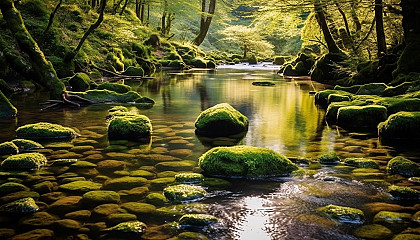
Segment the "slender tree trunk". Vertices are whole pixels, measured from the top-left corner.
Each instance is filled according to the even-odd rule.
[[[145,4],[145,0],[143,0],[141,1],[140,12],[140,20],[142,23],[143,24],[144,24],[144,20]]]
[[[335,3],[337,7],[339,12],[341,15],[343,19],[344,25],[345,23],[346,34],[349,40],[352,50],[355,51],[355,46],[354,41],[351,34],[350,30],[349,25],[346,14],[345,14],[337,0],[335,0]]]
[[[140,19],[140,5],[142,0],[136,0],[135,6],[136,4],[135,12],[138,19]]]
[[[377,39],[378,57],[380,57],[384,55],[386,55],[387,51],[385,34],[384,30],[383,19],[383,4],[382,0],[375,0],[375,11],[376,27]]]
[[[314,5],[316,16],[316,18],[321,29],[323,33],[326,44],[330,53],[341,53],[341,51],[338,47],[332,36],[327,24],[325,15],[320,1],[319,0],[315,0]]]
[[[206,0],[202,0],[202,9],[200,25],[200,31],[196,38],[193,41],[195,45],[199,46],[204,40],[207,34],[213,17],[215,12],[216,2],[216,0],[210,0],[208,12],[206,12]]]
[[[29,56],[29,59],[34,75],[30,78],[49,90],[51,98],[59,99],[65,90],[64,84],[59,80],[55,71],[51,63],[47,61],[43,53],[35,41],[25,27],[23,20],[19,11],[15,8],[13,0],[0,0],[0,7],[3,18],[7,23],[8,28],[12,33],[18,44],[19,48]]]
[[[58,4],[56,6],[53,11],[52,11],[50,15],[48,24],[43,33],[44,37],[45,35],[49,30],[53,23],[55,15],[58,10],[61,6],[63,0],[59,0]]]
[[[356,35],[359,35],[361,31],[362,27],[356,11],[356,4],[357,4],[355,0],[353,0],[351,3],[351,16],[355,25]]]
[[[113,12],[112,10],[112,15],[115,15],[117,12],[123,0],[117,0],[119,1],[115,4],[114,5]]]
[[[100,25],[103,20],[104,12],[106,5],[107,1],[105,0],[101,0],[101,2],[99,16],[96,22],[89,27],[89,28],[84,34],[82,38],[77,46],[70,55],[70,56],[67,57],[66,60],[73,60],[80,50],[88,36]]]
[[[125,0],[124,4],[119,14],[120,16],[123,15],[124,12],[126,8],[130,1],[131,0]]]

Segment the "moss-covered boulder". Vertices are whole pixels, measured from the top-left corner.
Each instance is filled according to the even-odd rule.
[[[329,52],[331,53],[326,54],[318,59],[314,65],[313,69],[311,72],[311,80],[319,82],[335,82],[338,80],[344,79],[349,77],[349,73],[342,71],[342,67],[346,67],[346,60],[349,58],[343,53],[333,53]]]
[[[117,193],[113,191],[103,191],[97,190],[95,191],[91,191],[84,194],[83,195],[83,202],[89,205],[97,205],[109,203],[116,203],[120,202],[120,195]]]
[[[202,174],[196,173],[180,173],[176,175],[175,176],[175,181],[181,183],[187,183],[185,184],[192,183],[199,183],[203,181],[204,181],[204,177]]]
[[[400,200],[408,200],[415,201],[420,199],[420,191],[414,189],[409,187],[392,185],[388,187],[388,191],[395,199]]]
[[[28,151],[36,149],[40,149],[44,147],[39,143],[31,140],[23,139],[15,139],[11,141],[17,146],[20,152]]]
[[[340,102],[333,102],[330,104],[328,106],[325,117],[326,117],[326,121],[331,124],[336,124],[337,120],[337,118],[338,110],[343,107],[353,106],[364,105],[364,103],[360,101],[353,101],[351,102],[347,101],[344,101]]]
[[[410,224],[412,215],[408,213],[393,212],[387,211],[381,211],[375,215],[373,219],[373,223],[378,224],[380,224],[392,230],[393,231],[400,231],[404,229]]]
[[[391,240],[420,240],[420,236],[419,232],[415,232],[417,233],[404,233],[395,235],[395,237]]]
[[[216,147],[203,154],[199,159],[199,166],[203,169],[206,174],[214,176],[234,177],[257,178],[276,176],[285,176],[298,169],[298,167],[285,157],[278,153],[266,148],[260,148],[248,146],[234,146],[232,147]]]
[[[340,159],[335,152],[328,152],[330,153],[326,153],[318,157],[317,160],[319,163],[327,165],[334,165],[339,163],[340,161]]]
[[[79,135],[71,128],[62,126],[62,125],[45,122],[40,122],[33,124],[28,124],[20,127],[16,130],[16,134],[18,138],[31,139],[54,139],[58,138],[62,139],[69,138],[74,138]]]
[[[124,93],[119,93],[105,89],[101,90],[97,89],[93,90],[89,90],[85,92],[72,92],[70,93],[90,100],[96,102],[100,103],[109,102],[115,102],[122,103],[135,102],[135,100],[141,98],[141,95],[136,92],[132,91],[131,91]]]
[[[196,131],[198,135],[215,136],[227,136],[244,132],[246,132],[248,128],[248,118],[227,103],[221,103],[207,109],[201,113],[197,118],[195,122]]]
[[[124,222],[117,225],[113,227],[102,230],[105,231],[116,232],[121,233],[128,233],[141,234],[146,230],[147,226],[145,223],[138,221],[132,221],[128,222]]]
[[[144,71],[141,67],[129,66],[123,73],[123,75],[128,76],[138,76],[143,77],[144,75]]]
[[[21,214],[29,213],[33,213],[39,210],[39,208],[35,202],[36,201],[32,198],[28,197],[29,198],[23,198],[0,206],[0,212],[12,213]]]
[[[123,94],[128,92],[131,91],[131,87],[127,85],[115,83],[106,82],[99,85],[98,85],[97,89],[100,90],[104,90],[104,89],[118,93]]]
[[[108,138],[111,140],[123,140],[121,139],[130,140],[139,140],[146,137],[150,136],[152,132],[152,125],[150,120],[147,116],[141,115],[131,115],[129,116],[119,116],[113,117],[108,126]]]
[[[367,106],[353,106],[343,107],[339,108],[337,115],[337,125],[338,125],[344,128],[357,129],[376,129],[377,125],[381,122],[385,121],[387,118],[387,108],[383,106],[375,105],[369,105]]]
[[[14,155],[19,153],[19,150],[17,146],[12,142],[5,142],[0,144],[0,156],[5,155]]]
[[[59,189],[63,191],[80,192],[87,192],[101,189],[102,185],[102,184],[97,183],[90,181],[74,181],[69,183],[68,183],[61,185],[60,185]]]
[[[334,90],[339,90],[347,92],[354,94],[356,94],[362,85],[355,85],[347,87],[342,86],[338,85],[337,84],[334,88]]]
[[[340,206],[334,205],[328,205],[317,209],[318,212],[328,215],[331,218],[337,221],[347,223],[354,223],[359,224],[364,222],[364,215],[362,211],[358,209],[354,208]]]
[[[206,194],[206,192],[202,187],[198,186],[188,185],[184,184],[180,184],[180,185],[169,186],[169,187],[164,188],[163,193],[164,191],[164,195],[169,201],[176,202],[185,202],[196,201],[202,199]]]
[[[379,168],[379,164],[374,160],[365,158],[348,158],[344,159],[344,164],[349,165],[358,168],[372,168],[376,169]]]
[[[351,100],[349,96],[345,96],[337,94],[330,94],[328,97],[328,104],[330,104],[334,102],[347,102]]]
[[[142,177],[131,177],[125,176],[127,177],[116,178],[105,181],[104,186],[103,188],[107,190],[114,190],[131,189],[144,186],[147,182],[147,179],[146,179]]]
[[[390,97],[405,94],[414,84],[411,82],[405,82],[393,87],[395,86],[390,86],[385,89],[382,93],[381,95],[386,97]]]
[[[90,87],[90,78],[87,74],[80,72],[78,73],[77,73],[72,77],[71,77],[69,81],[69,85],[72,87],[72,91],[81,92],[88,90]]]
[[[151,193],[146,196],[146,202],[155,206],[162,206],[166,203],[168,202],[168,201],[164,195],[160,193]]]
[[[218,218],[214,216],[206,214],[185,214],[187,215],[183,215],[179,220],[179,224],[182,226],[186,226],[203,227],[213,224],[218,222]]]
[[[387,172],[390,174],[398,174],[405,177],[419,177],[420,175],[420,165],[410,160],[400,156],[397,156],[390,160],[387,165]]]
[[[384,140],[401,140],[416,139],[416,140],[420,139],[420,112],[399,112],[389,116],[387,120],[383,122],[378,125],[378,129],[379,137]]]
[[[22,191],[29,191],[29,188],[22,184],[13,182],[7,182],[0,185],[0,196],[6,195],[12,193]]]
[[[355,230],[354,235],[359,238],[370,240],[380,240],[389,239],[391,238],[393,234],[391,230],[386,227],[379,224],[372,224],[370,225],[365,225]]]
[[[42,166],[46,165],[47,161],[46,157],[43,155],[39,153],[25,153],[21,154],[15,155],[7,157],[1,164],[1,167],[7,169],[31,169],[38,168]]]
[[[356,95],[382,95],[382,94],[387,87],[388,89],[388,86],[386,84],[382,83],[372,83],[368,84],[362,85],[356,93]]]
[[[318,92],[315,95],[315,104],[322,105],[320,106],[326,107],[328,104],[328,99],[331,94],[334,94],[342,96],[346,96],[350,98],[351,98],[353,94],[351,93],[340,90],[326,90]]]
[[[0,118],[11,118],[16,116],[17,114],[17,110],[3,93],[0,90]]]
[[[130,213],[134,214],[142,218],[144,218],[153,214],[156,209],[156,208],[154,205],[146,203],[134,202],[129,202],[121,204],[121,208],[122,208],[126,210]]]

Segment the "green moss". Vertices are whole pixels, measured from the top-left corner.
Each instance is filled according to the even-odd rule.
[[[259,178],[264,177],[289,175],[292,172],[298,169],[298,167],[285,157],[278,153],[266,148],[261,148],[246,146],[235,146],[231,147],[216,147],[203,154],[199,159],[199,165],[204,171],[207,174],[215,176],[234,177]]]
[[[335,152],[331,152],[322,155],[317,158],[317,162],[318,161],[322,164],[333,165],[331,164],[336,164],[340,162],[340,159]]]
[[[396,235],[393,239],[394,240],[420,240],[420,234],[400,234]]]
[[[258,64],[258,57],[257,59],[256,55],[252,55],[245,61],[248,62],[250,64]]]
[[[157,208],[153,205],[147,203],[133,202],[122,203],[121,207],[126,210],[130,213],[135,214],[138,216],[144,217],[148,215],[153,214],[156,209]]]
[[[273,64],[278,65],[283,65],[285,62],[285,57],[283,56],[275,56],[274,59]]]
[[[90,79],[88,75],[84,73],[80,72],[78,73],[76,73],[71,79],[70,77],[69,83],[72,88],[72,91],[80,92],[88,90],[90,87]]]
[[[328,97],[328,104],[332,104],[330,103],[336,102],[351,101],[351,100],[349,96],[345,96],[337,94],[330,94]]]
[[[179,223],[182,225],[187,226],[191,226],[202,227],[210,225],[218,222],[218,218],[211,215],[205,214],[185,214],[187,215],[183,215],[179,220]]]
[[[75,181],[68,183],[62,185],[58,188],[64,191],[81,192],[88,192],[101,189],[102,185],[102,184],[91,182],[93,181]]]
[[[122,106],[115,106],[108,110],[109,113],[116,112],[128,112],[128,109],[126,107]]]
[[[147,226],[147,225],[142,222],[138,221],[132,221],[130,222],[124,222],[119,224],[115,226],[110,228],[104,229],[104,231],[108,231],[126,233],[131,233],[140,234],[144,232],[146,230]]]
[[[354,94],[356,94],[359,90],[362,85],[354,85],[349,87],[339,86],[341,85],[336,85],[334,88],[334,90],[339,90]]]
[[[19,152],[19,150],[17,146],[12,142],[5,142],[0,144],[0,156],[5,155],[11,155],[18,154]]]
[[[0,118],[9,118],[13,117],[17,115],[17,110],[10,102],[3,93],[4,92],[0,91]]]
[[[71,167],[76,168],[96,168],[97,166],[96,164],[86,161],[78,161],[76,162],[72,164],[71,163]]]
[[[338,102],[334,102],[328,105],[328,107],[326,113],[326,120],[328,123],[335,124],[337,121],[337,115],[340,108],[350,106],[358,106],[365,105],[366,103],[362,101],[359,101],[355,100],[357,101],[347,102],[349,101]]]
[[[141,97],[137,92],[131,91],[122,94],[112,91],[104,89],[105,90],[89,90],[85,92],[72,92],[71,94],[77,95],[85,98],[95,102],[118,102],[120,103],[135,102],[136,99],[141,98]]]
[[[127,68],[123,73],[123,75],[128,76],[140,76],[140,77],[144,76],[144,71],[141,67],[137,67],[131,66]]]
[[[400,231],[406,228],[410,222],[411,220],[411,214],[405,213],[393,212],[385,211],[381,211],[375,215],[373,219],[373,223],[378,224],[380,224],[394,231]]]
[[[1,206],[0,207],[0,212],[14,213],[21,214],[27,213],[31,213],[35,212],[39,210],[39,208],[36,204],[34,199],[29,197],[27,198],[23,198],[10,203],[5,204]]]
[[[377,125],[381,122],[387,120],[387,111],[386,107],[377,105],[369,105],[367,106],[353,106],[343,107],[339,108],[337,115],[337,125],[345,128],[356,129],[376,129]]]
[[[313,69],[311,73],[311,80],[319,82],[335,82],[338,80],[344,79],[349,77],[348,73],[342,70],[343,67],[346,67],[346,60],[349,58],[343,53],[328,53],[318,59],[314,65]]]
[[[138,140],[150,136],[152,132],[152,125],[150,120],[147,116],[141,115],[135,115],[133,116],[119,116],[113,117],[108,126],[108,138],[114,140],[119,139],[134,140]]]
[[[195,126],[197,131],[200,135],[225,136],[231,135],[247,131],[248,127],[248,118],[227,103],[221,103],[207,109],[201,113],[197,118],[195,122]]]
[[[168,202],[166,198],[163,194],[159,193],[151,193],[146,196],[146,202],[155,206],[162,206],[166,203]]]
[[[143,186],[147,183],[147,179],[140,177],[133,177],[125,176],[127,177],[116,178],[108,180],[104,183],[103,189],[116,190],[130,189]]]
[[[393,87],[388,87],[383,91],[381,95],[384,96],[388,97],[400,95],[404,94],[412,87],[413,83],[409,82],[405,82],[397,86]]]
[[[160,217],[167,219],[177,219],[177,220],[185,214],[194,213],[207,213],[210,207],[206,204],[200,203],[194,202],[196,203],[189,203],[173,205],[162,207],[157,209],[155,213]]]
[[[18,147],[18,148],[20,152],[25,151],[27,151],[35,149],[39,149],[44,148],[41,144],[31,140],[23,139],[15,139],[11,141]]]
[[[181,185],[176,185],[167,187],[163,190],[164,194],[165,197],[169,200],[173,202],[183,202],[196,201],[202,198],[206,195],[206,192],[202,187],[190,185],[180,184]]]
[[[388,187],[388,191],[395,199],[400,200],[419,200],[420,198],[420,191],[407,187],[392,185]]]
[[[340,206],[334,205],[328,205],[324,207],[322,207],[317,209],[317,211],[328,215],[331,218],[340,222],[351,223],[355,223],[359,224],[364,222],[364,215],[362,211],[358,209],[354,208]]]
[[[149,187],[153,190],[161,190],[165,187],[172,184],[172,182],[173,184],[175,179],[172,177],[165,177],[161,178],[157,178],[150,181],[151,186]]]
[[[198,183],[203,181],[204,180],[204,176],[202,174],[196,173],[180,173],[176,175],[175,176],[175,181],[182,183]]]
[[[1,163],[1,167],[3,168],[10,169],[29,169],[38,168],[44,165],[46,165],[47,161],[46,157],[43,155],[39,153],[24,153],[22,154],[14,155],[7,158]]]
[[[387,172],[390,174],[397,174],[401,175],[405,177],[416,177],[420,176],[420,165],[410,160],[400,156],[397,156],[390,160],[387,165]]]
[[[117,203],[120,201],[120,197],[119,194],[113,191],[92,191],[85,193],[83,196],[83,201],[89,204],[94,204],[96,205],[110,203]]]
[[[351,98],[353,94],[351,94],[351,93],[339,90],[326,90],[318,92],[315,95],[315,104],[318,104],[322,106],[326,106],[328,105],[328,101],[329,95],[334,94],[340,95],[342,96],[346,96],[350,98]]]
[[[399,112],[389,116],[385,122],[379,124],[378,127],[379,137],[384,140],[410,139],[420,139],[420,112]]]
[[[73,138],[79,135],[73,130],[73,129],[56,124],[49,123],[45,122],[41,122],[33,124],[28,124],[20,127],[16,130],[16,134],[18,138],[30,139],[34,139],[67,138]]]
[[[102,90],[107,89],[105,90],[113,91],[117,93],[122,93],[120,94],[126,93],[130,91],[131,91],[131,87],[127,85],[120,84],[114,83],[105,82],[105,83],[100,84],[97,88],[98,90]]]
[[[3,196],[12,193],[22,191],[29,191],[29,188],[24,185],[23,185],[19,183],[11,182],[7,182],[0,185],[0,196]]]
[[[345,164],[348,165],[358,168],[372,168],[376,169],[380,167],[379,166],[378,164],[375,160],[364,158],[347,158],[343,160]]]
[[[382,83],[369,83],[371,84],[366,84],[360,87],[356,94],[359,95],[381,95],[388,86],[386,84]]]
[[[373,224],[369,225],[365,225],[355,230],[354,235],[359,238],[371,240],[379,240],[390,239],[393,235],[392,231],[384,226],[377,224]]]

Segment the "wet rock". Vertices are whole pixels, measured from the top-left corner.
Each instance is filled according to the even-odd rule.
[[[164,195],[169,201],[176,202],[183,202],[196,201],[201,199],[207,194],[205,190],[202,187],[190,185],[180,184],[181,185],[176,185],[167,187],[163,190],[164,194]]]
[[[60,185],[59,189],[62,190],[66,191],[79,192],[87,192],[101,189],[102,185],[102,184],[91,182],[93,181],[76,181],[68,183],[61,185]]]
[[[148,217],[150,217],[152,213],[153,214],[156,209],[156,207],[150,204],[145,203],[133,202],[129,202],[122,204],[121,207],[122,208],[128,211],[128,212],[136,215],[143,218]]]
[[[119,213],[121,212],[119,205],[115,204],[103,204],[94,208],[92,212],[92,217],[99,217],[99,218],[108,216],[112,214]]]
[[[0,187],[0,196],[3,196],[8,194],[17,192],[22,191],[29,191],[29,188],[22,184],[13,182],[6,182],[8,183],[1,184]]]
[[[156,147],[152,149],[151,152],[153,153],[160,154],[164,154],[169,152],[170,151],[166,148],[162,147]]]
[[[79,222],[71,219],[62,219],[55,221],[52,227],[54,227],[53,228],[57,234],[61,235],[65,235],[74,234],[74,232],[77,232],[82,226]]]
[[[85,158],[85,160],[90,161],[94,161],[94,162],[102,160],[104,157],[100,154],[92,154],[88,156]]]
[[[83,221],[87,221],[90,218],[91,214],[92,213],[88,210],[77,210],[79,211],[70,212],[65,214],[64,217],[66,218],[75,220],[85,222]]]
[[[164,207],[159,208],[155,211],[157,217],[167,219],[174,219],[174,218],[178,219],[182,216],[186,214],[204,214],[208,212],[209,208],[210,207],[206,204],[200,203],[188,203],[184,204],[181,204]]]
[[[25,227],[34,228],[42,228],[46,227],[47,228],[53,224],[53,223],[59,219],[58,217],[50,214],[46,212],[36,212],[23,218],[19,220],[19,224]]]
[[[65,193],[61,192],[50,192],[52,193],[47,193],[40,196],[39,200],[43,201],[47,203],[51,203],[56,201],[67,196]]]
[[[137,220],[137,216],[133,214],[127,213],[114,213],[116,214],[112,214],[106,217],[106,220],[107,224],[111,225],[115,225],[124,222],[136,221]]]
[[[77,162],[79,160],[77,159],[57,159],[53,161],[52,162],[52,166],[68,166],[73,164]]]
[[[351,97],[354,94],[345,91],[339,90],[325,90],[323,91],[317,92],[315,95],[315,103],[320,105],[322,106],[326,106],[328,105],[328,101],[329,95],[334,94]]]
[[[162,206],[166,203],[168,202],[166,198],[163,194],[159,193],[151,193],[146,196],[146,202],[155,206]]]
[[[261,148],[246,146],[236,146],[232,147],[216,147],[203,154],[199,159],[199,166],[203,169],[206,174],[215,176],[236,177],[257,178],[275,176],[281,176],[288,175],[292,172],[298,169],[297,165],[293,164],[290,160],[278,153],[266,148]]]
[[[150,190],[146,187],[138,187],[128,190],[124,190],[118,191],[118,194],[121,196],[119,197],[125,201],[138,201],[138,200],[143,198],[149,191]]]
[[[121,200],[119,194],[113,191],[92,191],[85,193],[83,196],[83,202],[88,205],[95,205],[109,203],[117,203]]]
[[[49,181],[45,181],[40,183],[39,183],[32,186],[32,189],[37,192],[41,194],[46,193],[52,192],[54,190],[55,184]]]
[[[232,184],[228,181],[224,179],[218,178],[205,178],[205,179],[203,182],[199,183],[199,185],[204,187],[216,190],[224,190],[228,189],[232,187]]]
[[[145,233],[142,235],[142,239],[147,240],[166,240],[174,236],[178,231],[179,230],[177,224],[171,223],[167,223],[169,224],[165,224],[156,226],[152,226],[147,228]]]
[[[339,163],[340,161],[340,159],[335,152],[329,152],[331,153],[327,153],[318,157],[317,159],[319,163],[329,165],[334,165]]]
[[[53,124],[45,122],[40,122],[33,124],[28,124],[20,127],[16,130],[16,134],[18,138],[31,139],[45,139],[66,138],[74,138],[78,135],[73,129],[56,124]]]
[[[67,197],[66,197],[59,199],[50,205],[47,211],[52,213],[61,214],[71,212],[79,209],[80,205],[80,202],[82,198],[81,196],[69,196]]]
[[[0,212],[12,213],[21,214],[29,213],[33,213],[39,210],[39,208],[35,202],[36,201],[32,198],[28,197],[29,198],[23,198],[0,206]]]
[[[98,175],[99,175],[99,173],[97,169],[95,168],[81,168],[77,169],[78,176],[79,175],[89,179],[92,179]]]
[[[173,171],[177,172],[184,171],[191,171],[192,169],[196,164],[196,162],[194,161],[182,160],[184,161],[176,161],[164,162],[160,162],[155,165],[155,168],[159,171]]]
[[[7,158],[1,163],[1,167],[7,169],[29,169],[38,168],[44,165],[46,165],[47,161],[46,157],[43,155],[39,153],[24,153],[22,154],[14,155]]]
[[[385,211],[381,211],[374,216],[373,223],[378,224],[380,224],[392,230],[393,231],[398,231],[398,232],[406,228],[410,223],[412,215],[408,213],[391,212]]]
[[[400,200],[419,200],[420,198],[420,191],[408,187],[392,185],[388,187],[388,191],[395,199]]]
[[[48,229],[37,229],[35,230],[34,230],[16,235],[15,236],[10,239],[12,240],[54,240],[55,238],[54,232],[52,230]]]
[[[71,167],[74,168],[93,168],[97,167],[97,165],[93,163],[86,161],[77,161],[77,162],[72,164]]]
[[[147,226],[143,222],[137,221],[133,221],[131,222],[127,222],[121,223],[113,227],[105,229],[104,231],[109,231],[125,233],[133,233],[140,234],[144,232]]]
[[[155,174],[151,172],[144,170],[136,170],[131,172],[130,171],[130,176],[133,177],[142,177],[148,179],[153,179],[155,176]]]
[[[187,214],[185,215],[184,215],[180,218],[179,223],[183,226],[187,226],[202,227],[210,225],[218,222],[218,218],[215,217],[211,215],[205,214]]]
[[[0,144],[0,156],[7,155],[14,155],[19,153],[19,150],[17,146],[12,142],[5,142]]]
[[[362,211],[358,209],[354,208],[340,206],[334,205],[328,205],[324,207],[322,207],[317,209],[317,211],[323,213],[327,215],[331,218],[340,222],[349,223],[353,223],[360,224],[364,222],[364,215]]]
[[[1,201],[0,202],[6,203],[10,202],[24,198],[32,198],[36,200],[40,197],[39,193],[31,191],[21,191],[17,192],[11,193],[0,198]]]
[[[393,235],[392,231],[384,226],[377,224],[372,224],[370,225],[365,225],[355,230],[354,235],[359,238],[361,238],[369,240],[377,240],[390,239]]]
[[[83,146],[78,145],[80,146],[75,146],[70,149],[69,150],[73,152],[79,153],[83,153],[84,152],[93,150],[95,148],[92,146],[85,146],[81,145]]]
[[[143,186],[147,183],[147,179],[140,177],[132,177],[126,176],[128,177],[124,177],[112,179],[107,180],[104,184],[103,188],[107,190],[121,190],[130,189]]]
[[[176,175],[175,176],[175,181],[181,183],[199,183],[203,181],[204,181],[204,177],[202,174],[196,173],[180,173]]]
[[[400,156],[399,156],[390,160],[387,165],[387,172],[390,174],[398,174],[405,177],[416,177],[420,176],[420,165],[410,160]]]
[[[349,96],[345,96],[338,94],[330,94],[328,97],[328,104],[330,104],[334,102],[347,102],[351,101],[350,97]]]
[[[119,116],[113,117],[108,126],[108,138],[113,140],[118,139],[135,140],[133,141],[140,140],[143,138],[149,137],[152,131],[152,125],[150,120],[147,116],[141,115],[135,115],[131,116],[129,115],[127,116]]]
[[[197,118],[195,122],[196,131],[199,135],[210,136],[227,136],[247,131],[248,127],[248,118],[227,103],[221,103],[207,109],[201,113]]]
[[[122,161],[112,160],[105,160],[97,163],[97,167],[100,172],[108,172],[108,173],[125,169],[126,163]]]
[[[356,93],[356,95],[382,95],[382,94],[387,87],[388,89],[388,86],[386,84],[382,83],[372,83],[368,84],[362,85]]]
[[[176,178],[170,177],[166,177],[168,178],[157,178],[150,181],[150,189],[153,190],[161,190],[167,186],[174,183],[175,179]]]
[[[187,157],[191,155],[192,155],[192,150],[188,149],[173,149],[175,150],[171,150],[168,152],[172,155],[174,155],[180,157]]]
[[[383,140],[388,140],[390,141],[402,139],[420,139],[420,112],[400,112],[390,115],[386,121],[379,124],[378,127],[379,137]]]
[[[379,168],[379,164],[374,160],[365,158],[348,158],[344,159],[344,164],[349,165],[358,168],[372,168],[376,169]]]
[[[179,173],[172,171],[161,171],[163,172],[158,172],[157,175],[158,179],[159,178],[174,177],[175,177],[175,175]]]
[[[176,237],[168,239],[169,240],[190,240],[195,239],[204,240],[208,240],[208,238],[204,235],[200,233],[192,232],[184,232],[182,233],[181,233]]]
[[[124,160],[131,159],[137,157],[133,154],[124,153],[116,152],[110,152],[106,154],[109,157],[116,159]]]
[[[0,239],[7,239],[13,236],[14,234],[15,236],[15,231],[14,229],[4,228],[0,228]]]
[[[84,177],[70,177],[68,178],[63,178],[61,181],[62,184],[64,184],[77,181],[86,181],[86,178]]]
[[[394,236],[393,240],[420,240],[420,234],[399,234],[395,236]]]
[[[72,91],[79,92],[83,92],[89,89],[90,87],[90,77],[85,73],[80,72],[78,73],[77,73],[69,79],[69,85],[71,86],[72,90]]]
[[[354,106],[342,107],[338,109],[337,116],[337,125],[338,125],[344,128],[357,129],[376,129],[377,125],[381,122],[385,121],[387,118],[387,108],[383,106],[375,105],[369,105],[367,106]]]

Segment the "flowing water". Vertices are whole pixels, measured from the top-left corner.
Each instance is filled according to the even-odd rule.
[[[322,166],[318,164],[301,165],[309,174],[298,176],[265,180],[218,179],[210,178],[203,183],[209,194],[199,202],[176,205],[170,203],[156,204],[156,210],[136,214],[139,220],[147,223],[148,229],[141,239],[166,239],[184,231],[193,231],[201,233],[212,239],[355,239],[353,231],[361,225],[335,222],[317,213],[316,208],[330,204],[360,208],[366,213],[366,224],[371,224],[373,211],[369,207],[374,202],[395,203],[386,191],[386,164],[393,156],[402,155],[418,161],[420,154],[410,149],[397,149],[381,145],[375,134],[354,134],[324,124],[325,111],[314,104],[314,96],[309,92],[323,90],[326,86],[303,79],[283,79],[272,70],[252,69],[235,69],[199,70],[180,73],[161,73],[155,79],[139,82],[126,80],[136,91],[155,100],[157,104],[151,109],[142,109],[125,103],[130,111],[146,115],[152,120],[153,134],[149,142],[107,141],[106,118],[109,109],[118,104],[97,104],[78,109],[64,109],[57,111],[41,111],[38,103],[46,99],[41,95],[18,96],[12,101],[19,110],[19,115],[15,121],[0,121],[1,142],[14,139],[16,126],[43,121],[60,124],[77,129],[81,136],[70,142],[44,142],[45,149],[41,151],[51,161],[64,158],[75,158],[96,164],[106,160],[116,160],[122,163],[111,170],[99,167],[58,167],[48,166],[32,172],[7,174],[2,170],[0,183],[11,181],[21,182],[30,188],[37,183],[48,181],[54,185],[50,190],[58,196],[82,196],[84,193],[63,191],[59,186],[80,177],[100,183],[108,179],[132,175],[135,170],[144,170],[142,174],[148,178],[149,191],[141,194],[122,190],[120,206],[128,202],[144,202],[148,193],[161,193],[164,187],[173,183],[173,176],[178,172],[199,172],[197,165],[198,158],[214,145],[230,145],[239,144],[270,148],[292,159],[314,159],[325,152],[336,151],[340,157],[367,157],[378,161],[381,166],[380,170],[361,171],[344,165],[332,166]],[[112,227],[115,223],[105,216],[99,217],[95,214],[94,206],[79,205],[60,212],[51,209],[51,204],[56,200],[51,193],[41,191],[38,202],[42,211],[50,212],[62,219],[70,218],[67,213],[79,210],[88,210],[90,217],[78,220],[81,225],[80,229],[60,228],[53,224],[40,227],[22,223],[23,216],[0,216],[0,234],[11,228],[17,235],[37,228],[54,229],[56,236],[64,239],[71,234],[80,238],[87,236],[93,239],[110,237],[91,226]],[[202,110],[222,102],[229,103],[249,118],[249,131],[243,139],[216,138],[200,138],[195,135],[194,121]],[[184,213],[209,213],[221,219],[216,225],[201,229],[175,229],[171,223]],[[252,86],[253,81],[271,81],[276,84],[270,87]],[[182,164],[162,165],[162,162],[182,162]],[[172,214],[163,214],[165,210],[177,210]],[[7,195],[0,198],[2,204],[8,200]],[[127,212],[127,208],[122,207],[119,212]]]

